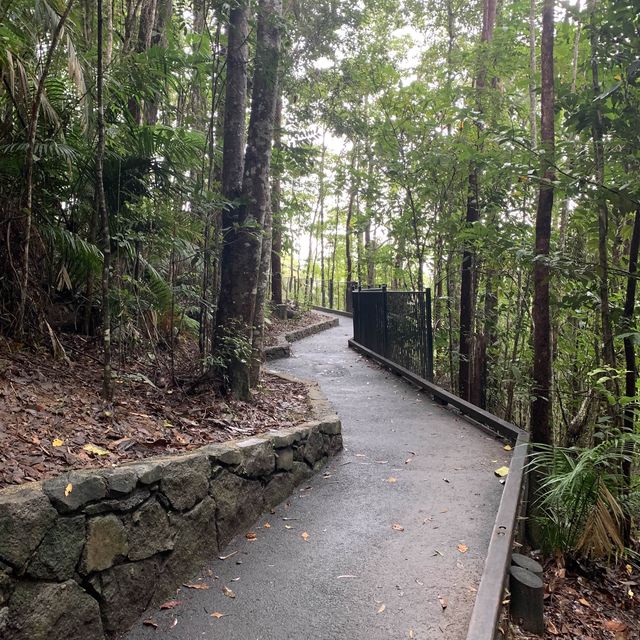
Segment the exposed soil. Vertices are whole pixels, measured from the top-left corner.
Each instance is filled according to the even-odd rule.
[[[294,330],[322,322],[327,319],[327,316],[311,311],[307,311],[302,313],[297,317],[285,320],[280,319],[273,316],[269,319],[269,324],[265,324],[265,346],[272,346],[277,343],[279,337]]]
[[[197,348],[191,344],[182,344],[175,355],[174,374],[170,375],[169,357],[167,353],[148,353],[142,348],[124,364],[118,361],[115,398],[112,405],[106,407],[100,397],[101,383],[100,353],[90,342],[78,336],[60,336],[68,360],[54,360],[46,349],[26,350],[5,342],[0,342],[0,487],[51,477],[72,469],[110,466],[117,462],[191,450],[209,443],[253,435],[270,429],[291,426],[306,421],[309,413],[308,392],[303,384],[289,382],[265,373],[251,404],[222,398],[204,384],[198,394],[187,394],[187,387],[168,381],[192,378],[197,374]]]
[[[560,558],[545,565],[545,612],[546,632],[543,638],[551,640],[640,640],[640,570],[632,565],[623,563],[609,567],[587,562],[571,563],[566,567]],[[507,637],[513,640],[539,640],[540,636],[530,635],[512,625]]]

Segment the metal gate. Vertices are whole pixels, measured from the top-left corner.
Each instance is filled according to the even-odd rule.
[[[433,381],[433,340],[431,310],[431,292],[429,288],[423,291],[388,291],[386,285],[378,287],[366,288],[358,287],[353,290],[353,309],[354,341],[396,364],[429,381]]]

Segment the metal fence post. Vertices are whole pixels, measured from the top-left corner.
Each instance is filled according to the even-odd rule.
[[[427,366],[426,375],[426,379],[432,382],[434,377],[434,352],[433,339],[432,316],[432,310],[431,289],[427,288],[425,292],[425,303],[426,343],[426,362]]]
[[[388,357],[388,308],[387,289],[387,285],[383,284],[381,287],[382,296],[383,320],[383,353],[384,357]]]

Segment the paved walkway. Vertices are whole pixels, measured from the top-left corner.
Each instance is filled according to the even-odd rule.
[[[508,462],[501,444],[397,378],[347,348],[351,321],[341,317],[341,326],[294,344],[292,358],[276,362],[274,368],[299,376],[318,380],[343,421],[345,451],[330,462],[324,470],[296,491],[290,500],[262,518],[253,528],[258,538],[253,543],[238,535],[223,554],[238,553],[224,561],[216,559],[201,574],[211,589],[198,591],[183,588],[177,598],[183,602],[173,610],[148,612],[159,628],[140,625],[127,635],[128,640],[171,638],[178,640],[337,640],[464,639],[502,489],[492,470]],[[237,594],[233,600],[222,594],[223,585]],[[214,611],[226,614],[221,618],[210,617]]]

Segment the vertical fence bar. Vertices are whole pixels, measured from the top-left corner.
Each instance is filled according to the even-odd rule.
[[[388,357],[388,308],[387,287],[385,283],[381,288],[382,301],[383,329],[383,345],[382,343],[384,357]]]
[[[434,351],[433,338],[432,315],[432,308],[431,289],[427,288],[425,292],[426,328],[426,349],[427,371],[426,380],[433,382],[434,376]]]

